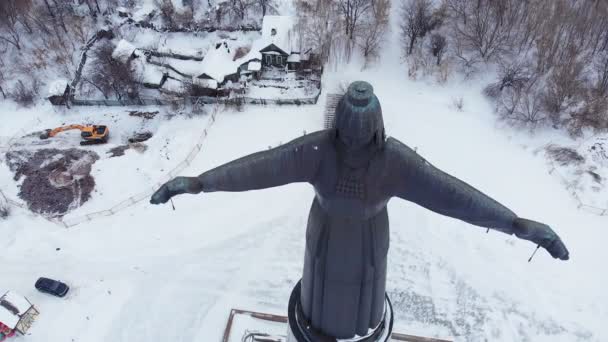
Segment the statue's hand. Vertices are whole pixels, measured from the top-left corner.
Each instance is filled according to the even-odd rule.
[[[157,204],[166,203],[172,197],[180,194],[187,193],[196,194],[202,192],[202,187],[200,182],[197,177],[177,177],[172,180],[166,183],[159,188],[152,196],[150,200],[150,204]]]
[[[547,250],[551,255],[552,257],[564,260],[569,260],[569,252],[565,245],[557,234],[547,225],[534,221],[521,218],[516,218],[513,224],[515,236],[533,242]]]

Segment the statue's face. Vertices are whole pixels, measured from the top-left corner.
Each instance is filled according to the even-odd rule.
[[[349,152],[361,150],[374,142],[375,134],[382,134],[383,129],[382,114],[379,102],[373,93],[373,87],[368,83],[359,81],[351,84],[347,92],[341,100],[336,110],[336,119],[335,126],[337,130],[337,134],[340,140]]]
[[[351,129],[349,130],[342,130],[338,131],[338,136],[342,143],[346,146],[349,151],[354,151],[359,150],[364,147],[372,143],[373,135],[367,134],[362,131],[357,132],[357,131]]]

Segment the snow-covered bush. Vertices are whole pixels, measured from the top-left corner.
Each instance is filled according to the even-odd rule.
[[[22,80],[18,80],[16,85],[12,92],[11,92],[10,96],[14,101],[23,106],[30,106],[35,103],[40,91],[40,82],[34,78],[27,86]]]
[[[452,104],[455,109],[460,112],[462,112],[464,108],[464,100],[462,97],[452,98]]]

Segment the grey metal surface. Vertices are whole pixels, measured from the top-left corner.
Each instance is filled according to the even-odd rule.
[[[567,259],[569,253],[559,238],[548,226],[532,221],[520,219],[509,209],[467,184],[437,169],[410,148],[393,138],[386,139],[380,105],[369,83],[355,81],[338,104],[335,120],[335,128],[319,131],[296,139],[277,148],[252,154],[215,168],[196,177],[180,177],[167,183],[152,198],[151,203],[164,203],[175,194],[222,191],[245,191],[273,187],[296,182],[306,182],[312,184],[316,194],[311,207],[307,227],[301,297],[303,312],[314,327],[327,335],[339,338],[350,338],[356,335],[365,335],[369,329],[377,326],[382,318],[386,280],[387,254],[389,247],[389,225],[386,205],[392,197],[398,197],[418,204],[437,213],[459,219],[474,225],[491,228],[532,241],[544,247],[556,258]]]

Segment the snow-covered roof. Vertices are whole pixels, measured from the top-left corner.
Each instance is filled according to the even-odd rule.
[[[67,87],[69,84],[68,80],[63,79],[59,79],[52,82],[49,87],[48,93],[48,97],[55,96],[63,96]]]
[[[19,315],[21,315],[31,308],[31,303],[24,297],[12,291],[8,291],[4,296],[0,298],[0,301],[5,300],[12,304],[19,311]]]
[[[146,83],[150,84],[159,85],[161,84],[164,77],[165,71],[160,67],[152,64],[146,63],[142,58],[133,60],[133,66],[137,75],[140,77],[142,83]]]
[[[280,49],[289,54],[291,53],[295,38],[296,36],[294,28],[294,18],[291,16],[264,16],[262,26],[262,37],[263,45],[261,49],[273,44]]]
[[[145,20],[148,16],[154,12],[155,12],[156,8],[155,4],[153,2],[149,1],[150,2],[142,2],[142,3],[141,7],[134,11],[133,15],[133,19],[136,21],[140,21]]]
[[[250,71],[260,71],[261,69],[261,62],[255,61],[251,61],[253,62],[249,62],[247,70],[248,69]]]
[[[183,82],[177,80],[172,78],[167,78],[162,87],[162,89],[173,92],[180,93],[184,90],[184,86]]]
[[[119,42],[114,50],[111,57],[122,62],[127,62],[130,57],[132,56],[136,49],[134,45],[127,41],[123,39],[119,41]]]
[[[199,75],[203,75],[204,74],[214,79],[219,83],[222,83],[227,75],[233,74],[238,71],[238,67],[242,64],[240,59],[234,62],[234,56],[236,52],[236,48],[232,47],[229,42],[224,40],[213,45],[208,51],[201,63]]]
[[[218,87],[218,83],[216,80],[208,79],[202,79],[196,78],[192,80],[195,82],[193,83],[201,87],[211,89],[217,89]]]
[[[288,57],[287,62],[300,62],[301,58],[299,53],[293,53]]]
[[[19,321],[21,316],[31,308],[31,303],[24,297],[14,292],[10,291],[0,297],[0,320],[3,324],[8,326],[12,329],[14,329]],[[17,309],[17,314],[14,313],[5,306],[7,302],[11,308]]]
[[[2,306],[0,306],[0,323],[7,326],[11,329],[15,328],[20,319],[20,317],[16,315],[14,315],[11,311],[6,308]]]
[[[171,58],[171,59],[167,58],[164,62],[180,72],[187,75],[192,76],[197,76],[200,74],[201,66],[201,61],[191,60],[184,60]]]
[[[265,16],[263,19],[262,35],[260,39],[254,41],[248,54],[237,60],[239,65],[256,59],[261,62],[262,56],[259,51],[273,44],[290,55],[292,51],[297,51],[299,43],[298,42],[297,35],[294,29],[294,19],[290,16]],[[276,29],[276,34],[273,34],[273,29]]]

